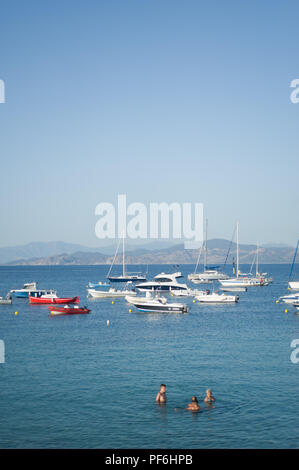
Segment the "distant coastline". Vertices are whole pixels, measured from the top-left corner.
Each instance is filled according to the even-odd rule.
[[[26,247],[22,247],[23,252],[19,248],[14,253],[12,247],[10,255],[6,254],[6,258],[2,253],[2,260],[0,248],[0,266],[7,266],[78,265],[110,265],[115,255],[109,254],[105,254],[96,249],[90,249],[86,247],[70,246],[67,251],[67,245],[61,242],[57,242],[56,246],[52,244],[44,244],[43,248],[38,244],[38,254],[41,256],[34,256],[34,244],[30,244],[30,250],[26,251]],[[126,252],[126,264],[133,265],[170,264],[170,265],[181,264],[195,264],[198,257],[198,250],[185,250],[183,244],[179,244],[170,247],[152,250],[141,248],[132,249]],[[208,241],[208,264],[224,264],[227,257],[227,264],[232,264],[235,254],[235,244],[223,239],[213,239]],[[283,245],[279,246],[265,246],[259,248],[259,264],[291,264],[294,253],[293,247]],[[251,264],[254,260],[256,252],[256,246],[244,244],[240,246],[240,264]],[[122,263],[122,256],[121,253],[115,259],[115,265]],[[6,259],[9,255],[12,259]],[[58,248],[58,243],[62,244]],[[18,253],[23,255],[18,257]]]

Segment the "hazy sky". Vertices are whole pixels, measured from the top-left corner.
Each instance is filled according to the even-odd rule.
[[[1,1],[0,24],[0,77],[6,85],[6,104],[0,104],[1,208],[0,246],[39,241],[61,240],[96,246],[95,226],[97,219],[94,213],[97,204],[104,201],[116,202],[117,194],[127,194],[128,202],[203,202],[209,221],[209,236],[230,238],[236,220],[240,220],[240,242],[282,242],[294,245],[298,237],[299,167],[298,142],[299,106],[290,102],[290,82],[299,77],[298,45],[299,37],[298,21],[299,5],[298,1],[258,1],[141,0]]]

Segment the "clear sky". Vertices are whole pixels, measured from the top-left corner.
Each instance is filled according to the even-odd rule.
[[[299,77],[298,45],[299,41],[299,1],[275,0],[228,1],[172,0],[63,0],[39,1],[7,0],[1,2],[0,21],[0,77],[6,85],[6,104],[0,104],[0,134],[1,180],[0,186],[1,246],[38,241],[60,240],[97,246],[95,206],[102,201],[115,202],[117,194],[126,193],[129,202],[203,202],[209,221],[209,236],[230,238],[236,220],[240,220],[240,242],[279,242],[295,244],[298,237],[299,167],[298,141],[299,106],[290,102],[290,81]]]

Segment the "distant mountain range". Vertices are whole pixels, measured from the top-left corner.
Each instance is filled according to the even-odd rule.
[[[112,253],[111,246],[104,247],[104,249],[86,247],[81,245],[71,244],[63,242],[54,242],[44,243],[34,242],[27,245],[4,248],[0,248],[0,265],[100,265],[111,264],[114,256],[115,246]],[[195,264],[198,256],[198,250],[185,250],[183,244],[174,245],[161,242],[163,244],[147,244],[145,248],[141,246],[134,249],[126,250],[126,264]],[[286,245],[273,244],[274,246],[266,245],[259,248],[259,259],[261,264],[291,263],[294,252],[294,248]],[[208,241],[208,264],[224,264],[230,247],[229,255],[226,262],[231,263],[235,256],[236,244],[224,239],[213,239]],[[252,263],[256,252],[256,245],[242,244],[239,247],[240,263]],[[122,264],[122,254],[121,253],[116,257],[115,264]]]

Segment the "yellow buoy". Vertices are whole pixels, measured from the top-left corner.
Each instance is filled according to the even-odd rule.
[[[276,300],[276,303],[279,303],[279,300]]]
[[[15,315],[18,315],[19,312],[17,311],[16,310]]]
[[[129,313],[132,313],[132,311],[133,310],[129,309]]]
[[[288,313],[288,311],[289,310],[285,309],[285,313]]]
[[[112,304],[114,304],[114,301],[112,301]]]
[[[195,303],[195,300],[193,300],[193,303]]]

